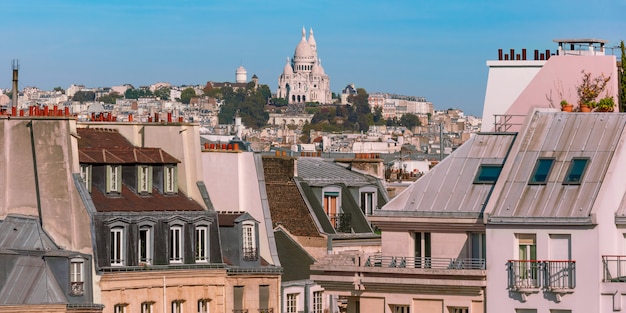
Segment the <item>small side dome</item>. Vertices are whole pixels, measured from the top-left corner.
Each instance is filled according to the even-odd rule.
[[[294,74],[293,73],[293,68],[291,67],[289,58],[287,58],[287,62],[284,68],[283,73],[283,74],[288,75]]]

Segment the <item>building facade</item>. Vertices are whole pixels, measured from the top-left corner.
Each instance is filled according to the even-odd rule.
[[[293,59],[287,58],[287,62],[278,80],[277,98],[282,98],[287,100],[289,104],[295,103],[316,102],[323,104],[333,103],[329,78],[325,73],[317,53],[317,47],[312,28],[307,40],[305,28],[302,28],[302,38],[295,50]]]

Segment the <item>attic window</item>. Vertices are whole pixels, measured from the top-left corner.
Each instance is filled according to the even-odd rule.
[[[542,158],[538,159],[529,182],[531,184],[544,184],[547,182],[550,171],[554,162],[554,158]]]
[[[475,178],[474,183],[479,184],[495,184],[499,176],[502,169],[502,165],[496,165],[484,164],[479,167],[477,174]]]
[[[572,158],[568,171],[562,184],[580,184],[582,181],[582,177],[584,174],[587,166],[589,162],[589,158]]]

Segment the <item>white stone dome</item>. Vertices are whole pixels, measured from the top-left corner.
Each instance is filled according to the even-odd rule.
[[[239,83],[243,83],[247,82],[247,71],[243,66],[239,66],[236,71],[236,82]]]
[[[293,69],[290,63],[289,57],[288,59],[287,57],[287,62],[284,68],[283,73],[283,74],[288,75],[294,74],[293,73]]]

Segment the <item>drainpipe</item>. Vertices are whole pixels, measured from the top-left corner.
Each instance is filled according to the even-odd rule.
[[[305,283],[304,298],[304,312],[309,312],[309,302],[310,296],[309,298],[310,288],[310,284],[308,281]]]
[[[43,227],[42,216],[42,212],[40,200],[40,193],[38,177],[38,169],[37,162],[35,145],[35,141],[33,127],[33,119],[26,124],[26,125],[30,130],[31,147],[32,153],[34,173],[34,178],[36,195],[37,207],[39,218],[39,223],[41,227]]]

